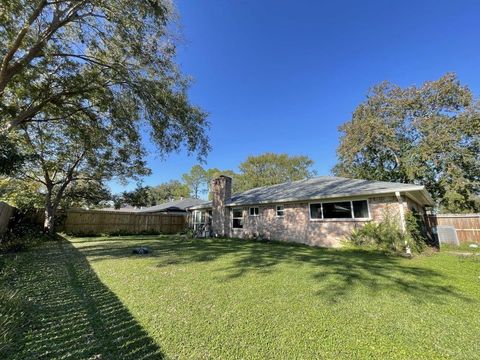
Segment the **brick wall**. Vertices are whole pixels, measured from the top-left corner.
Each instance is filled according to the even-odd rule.
[[[331,220],[333,219],[311,221],[309,217],[309,206],[307,202],[300,203],[284,204],[285,212],[284,217],[276,217],[276,205],[260,206],[260,216],[249,216],[248,211],[248,207],[244,207],[243,211],[244,217],[244,225],[243,229],[231,229],[230,235],[233,237],[250,237],[256,235],[263,235],[270,239],[284,241],[303,243],[308,245],[333,247],[340,246],[342,241],[356,228],[362,227],[366,221],[352,220]],[[386,196],[382,197],[373,197],[369,198],[370,215],[373,221],[381,221],[385,214],[398,217],[400,207],[395,196]],[[404,207],[407,208],[407,201],[404,201]]]

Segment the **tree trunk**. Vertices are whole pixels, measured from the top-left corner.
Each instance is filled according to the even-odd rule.
[[[55,219],[57,207],[53,198],[52,200],[53,194],[53,185],[48,180],[47,188],[47,192],[45,202],[45,213],[44,228],[44,232],[48,234],[54,234],[55,228]]]
[[[48,175],[45,177],[49,179],[47,182],[47,191],[45,205],[45,214],[44,231],[49,234],[55,234],[55,223],[57,210],[65,190],[68,185],[72,180],[72,173],[75,166],[78,165],[78,160],[70,171],[70,173],[65,181],[58,190],[58,191],[54,196],[54,186],[50,180]]]
[[[44,231],[49,234],[53,234],[55,230],[55,219],[56,211],[50,202],[48,202],[45,208],[45,216],[44,227]]]

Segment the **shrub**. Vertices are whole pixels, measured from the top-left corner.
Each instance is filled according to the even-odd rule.
[[[187,227],[183,229],[183,230],[179,232],[179,235],[182,235],[188,238],[193,238],[195,236],[195,232],[193,228],[191,227]]]
[[[163,233],[157,230],[153,229],[144,230],[136,232],[123,229],[118,229],[120,230],[115,230],[107,232],[91,232],[93,231],[85,232],[81,231],[69,232],[64,233],[69,236],[80,237],[106,237],[110,236],[114,237],[119,236],[144,235],[163,235]]]
[[[367,223],[361,228],[353,231],[349,238],[349,242],[357,246],[369,246],[396,253],[405,252],[407,246],[414,252],[418,253],[424,250],[426,245],[426,237],[424,233],[420,218],[409,211],[405,214],[406,230],[404,233],[401,228],[398,215],[392,213],[388,211],[384,213],[382,221],[378,222],[371,222]]]
[[[5,233],[0,244],[0,252],[17,252],[24,251],[31,247],[32,247],[41,242],[51,238],[49,235],[44,234],[42,227],[38,224],[37,224],[24,214],[20,213],[15,215],[11,225],[9,231]]]
[[[406,242],[413,252],[419,253],[425,250],[428,241],[426,228],[420,215],[412,211],[408,211],[405,215],[406,231]]]

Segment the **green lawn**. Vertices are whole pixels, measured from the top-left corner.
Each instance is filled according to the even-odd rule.
[[[286,244],[251,242],[236,240],[187,240],[179,237],[133,236],[104,238],[76,238],[48,243],[24,253],[4,255],[0,258],[3,274],[0,278],[0,291],[18,289],[20,301],[3,302],[1,306],[15,312],[16,316],[3,330],[5,339],[0,338],[0,358],[30,359],[51,358],[120,359],[189,358],[236,359],[269,358],[322,359],[352,358],[427,359],[438,358],[477,359],[480,353],[480,256],[446,252],[408,259],[386,255],[372,251],[321,249]],[[144,244],[154,250],[151,255],[132,255],[130,249]]]

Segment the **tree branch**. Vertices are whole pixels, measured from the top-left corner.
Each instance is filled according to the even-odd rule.
[[[30,47],[30,49],[26,50],[24,56],[10,66],[8,66],[9,60],[7,62],[4,68],[2,64],[2,72],[0,78],[0,97],[2,97],[5,89],[9,81],[36,57],[41,56],[41,52],[45,45],[58,30],[70,22],[74,19],[78,10],[87,3],[87,0],[78,1],[78,2],[70,8],[65,10],[60,13],[58,9],[54,12],[52,21],[43,32],[36,43]],[[36,17],[38,17],[40,13],[46,5],[46,1],[43,0],[41,9],[39,6],[39,12]],[[19,42],[17,49],[17,51],[20,44]],[[60,18],[66,16],[62,19]]]
[[[5,80],[5,76],[9,63],[15,54],[18,50],[22,42],[31,26],[41,13],[47,4],[47,0],[41,0],[37,7],[29,17],[11,45],[9,50],[4,57],[1,64],[0,69],[0,98],[3,93],[5,87],[2,87]]]

